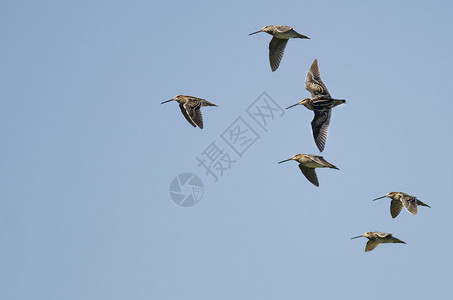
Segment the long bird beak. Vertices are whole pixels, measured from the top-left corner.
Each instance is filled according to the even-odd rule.
[[[387,197],[385,196],[381,196],[383,197],[378,197],[378,198],[371,200],[373,201],[381,199]]]
[[[292,158],[291,158],[278,162],[278,164],[292,160]]]
[[[262,32],[262,30],[260,30],[249,34],[249,36],[254,34]]]
[[[161,103],[162,104],[175,100],[173,99],[169,99],[171,100],[167,100]]]
[[[295,104],[290,106],[285,109],[287,109],[291,108],[300,104],[298,103]]]
[[[362,235],[354,237],[350,238],[353,239],[362,237]]]

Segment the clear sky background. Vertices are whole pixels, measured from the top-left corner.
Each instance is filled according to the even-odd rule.
[[[452,3],[448,1],[265,1],[158,1],[2,1],[0,12],[0,106],[0,299],[357,299],[445,299],[451,296],[452,245],[452,148],[453,83]],[[292,108],[274,119],[264,132],[245,111],[264,91],[283,108],[310,94],[303,88],[307,69],[317,57],[322,78],[333,97],[347,99],[347,103],[334,109],[326,147],[322,155],[341,170],[318,169],[319,189],[306,181],[295,162],[276,163],[297,153],[320,154],[313,141],[310,124],[314,114],[303,107]],[[271,72],[268,60],[269,34],[247,35],[271,23],[291,26],[311,40],[290,40],[278,71]],[[181,208],[171,201],[168,188],[175,175],[186,172],[198,174],[205,186],[201,201],[192,208]],[[261,136],[240,158],[222,139],[221,135],[240,116]],[[177,94],[199,96],[219,106],[203,108],[204,130],[189,126],[175,102],[159,105]],[[216,183],[195,161],[213,141],[236,160]],[[420,207],[416,217],[403,210],[395,220],[390,217],[388,200],[370,201],[391,191],[402,191],[416,196],[433,208]],[[366,238],[349,240],[367,231],[390,232],[408,244],[384,244],[365,254]]]

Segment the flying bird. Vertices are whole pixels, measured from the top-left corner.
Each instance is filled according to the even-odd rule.
[[[288,39],[292,38],[309,39],[309,37],[298,33],[291,27],[283,25],[267,25],[260,30],[249,34],[249,36],[261,32],[265,32],[273,36],[270,42],[269,47],[269,59],[271,68],[273,73],[278,68],[281,60],[283,56],[286,45],[287,45]]]
[[[201,112],[200,108],[203,106],[217,106],[209,101],[191,96],[183,95],[177,95],[172,99],[165,101],[160,104],[163,104],[172,101],[177,101],[182,113],[186,119],[194,128],[198,126],[201,130],[203,127],[203,121]]]
[[[286,108],[288,109],[297,105],[303,105],[308,109],[314,111],[314,117],[311,123],[314,139],[318,149],[322,152],[325,146],[331,117],[331,112],[332,108],[347,102],[343,99],[333,99],[330,95],[320,76],[317,59],[315,59],[311,65],[308,71],[305,82],[305,89],[311,93],[311,98],[304,98],[297,103]]]
[[[321,156],[314,155],[310,154],[295,154],[294,156],[288,159],[278,162],[281,163],[292,160],[299,162],[299,167],[302,172],[307,179],[313,184],[319,188],[319,183],[316,172],[315,173],[315,168],[326,168],[326,167],[335,169],[340,170],[335,166],[328,162]]]
[[[375,232],[367,232],[363,234],[362,235],[351,238],[352,239],[358,238],[361,237],[365,237],[369,240],[368,241],[365,248],[365,252],[366,252],[370,251],[377,247],[380,243],[401,243],[406,244],[405,242],[399,239],[392,236],[393,235],[389,233]]]
[[[417,215],[417,206],[421,206],[430,207],[430,206],[417,199],[415,196],[412,196],[402,192],[389,192],[384,196],[373,199],[373,201],[387,197],[391,199],[390,207],[390,211],[392,218],[396,218],[401,211],[403,206],[410,214]]]

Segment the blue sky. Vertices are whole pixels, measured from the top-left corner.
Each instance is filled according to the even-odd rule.
[[[179,1],[89,1],[2,1],[0,13],[1,108],[0,187],[0,299],[355,299],[447,298],[450,294],[451,256],[452,166],[452,85],[451,2],[435,1],[414,4],[410,1],[349,2],[325,1],[264,1],[191,2]],[[307,70],[316,57],[325,86],[334,98],[347,99],[347,103],[334,109],[326,147],[322,155],[341,170],[318,169],[319,189],[305,179],[294,162],[276,163],[297,153],[319,154],[312,137],[310,125],[313,113],[299,106],[273,118],[264,131],[246,112],[263,91],[282,108],[310,95],[303,87]],[[278,70],[272,73],[268,62],[268,43],[272,37],[264,33],[247,35],[271,23],[289,25],[311,40],[290,40]],[[184,209],[172,203],[168,186],[178,173],[195,173],[204,182],[204,195],[196,206]],[[204,98],[219,106],[203,108],[204,130],[191,127],[183,117],[176,103],[159,104],[179,93]],[[215,182],[196,161],[213,141],[236,161]],[[370,201],[391,191],[402,191],[416,196],[433,208],[420,207],[416,217],[404,210],[395,220],[390,217],[388,200]],[[236,154],[221,136],[240,117],[260,136],[241,156]],[[364,250],[366,239],[349,240],[367,231],[390,232],[408,244],[382,245],[367,254]]]

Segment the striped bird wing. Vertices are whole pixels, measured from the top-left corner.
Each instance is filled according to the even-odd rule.
[[[308,180],[309,181],[316,186],[319,187],[319,183],[315,169],[311,168],[304,167],[302,164],[299,164],[299,167],[302,172],[304,175]]]
[[[283,33],[287,32],[289,31],[293,29],[293,28],[288,26],[282,25],[275,25],[274,28],[278,31],[276,32]]]
[[[400,200],[391,200],[390,207],[390,211],[392,218],[396,218],[399,214],[401,212],[403,205]]]
[[[315,110],[314,113],[314,117],[311,123],[313,134],[314,139],[317,146],[321,153],[323,151],[326,143],[328,132],[328,128],[330,123],[331,115],[331,111],[330,109],[328,110]]]
[[[330,98],[331,97],[326,87],[321,79],[317,61],[317,59],[315,59],[309,69],[306,77],[305,84],[305,89],[307,89],[311,94],[313,99],[314,97],[318,95],[324,95]]]
[[[274,37],[270,40],[269,47],[269,59],[271,67],[271,70],[274,71],[278,69],[281,60],[283,56],[286,45],[287,45],[288,39],[281,39]]]
[[[332,98],[328,97],[325,95],[317,95],[311,99],[311,103],[313,108],[313,110],[326,110],[330,109],[334,107],[335,102]]]
[[[414,197],[402,197],[401,201],[403,205],[410,214],[416,215],[417,213],[417,207],[416,198]]]
[[[196,127],[195,123],[192,120],[189,116],[184,106],[184,104],[180,103],[179,106],[182,113],[188,122],[194,127]]]
[[[372,250],[378,246],[380,244],[375,240],[368,240],[368,241],[365,248],[365,252],[371,251]]]
[[[185,111],[186,109],[187,114],[194,124],[196,124],[201,130],[203,127],[203,121],[201,112],[200,107],[201,109],[201,101],[190,101],[184,104]]]

